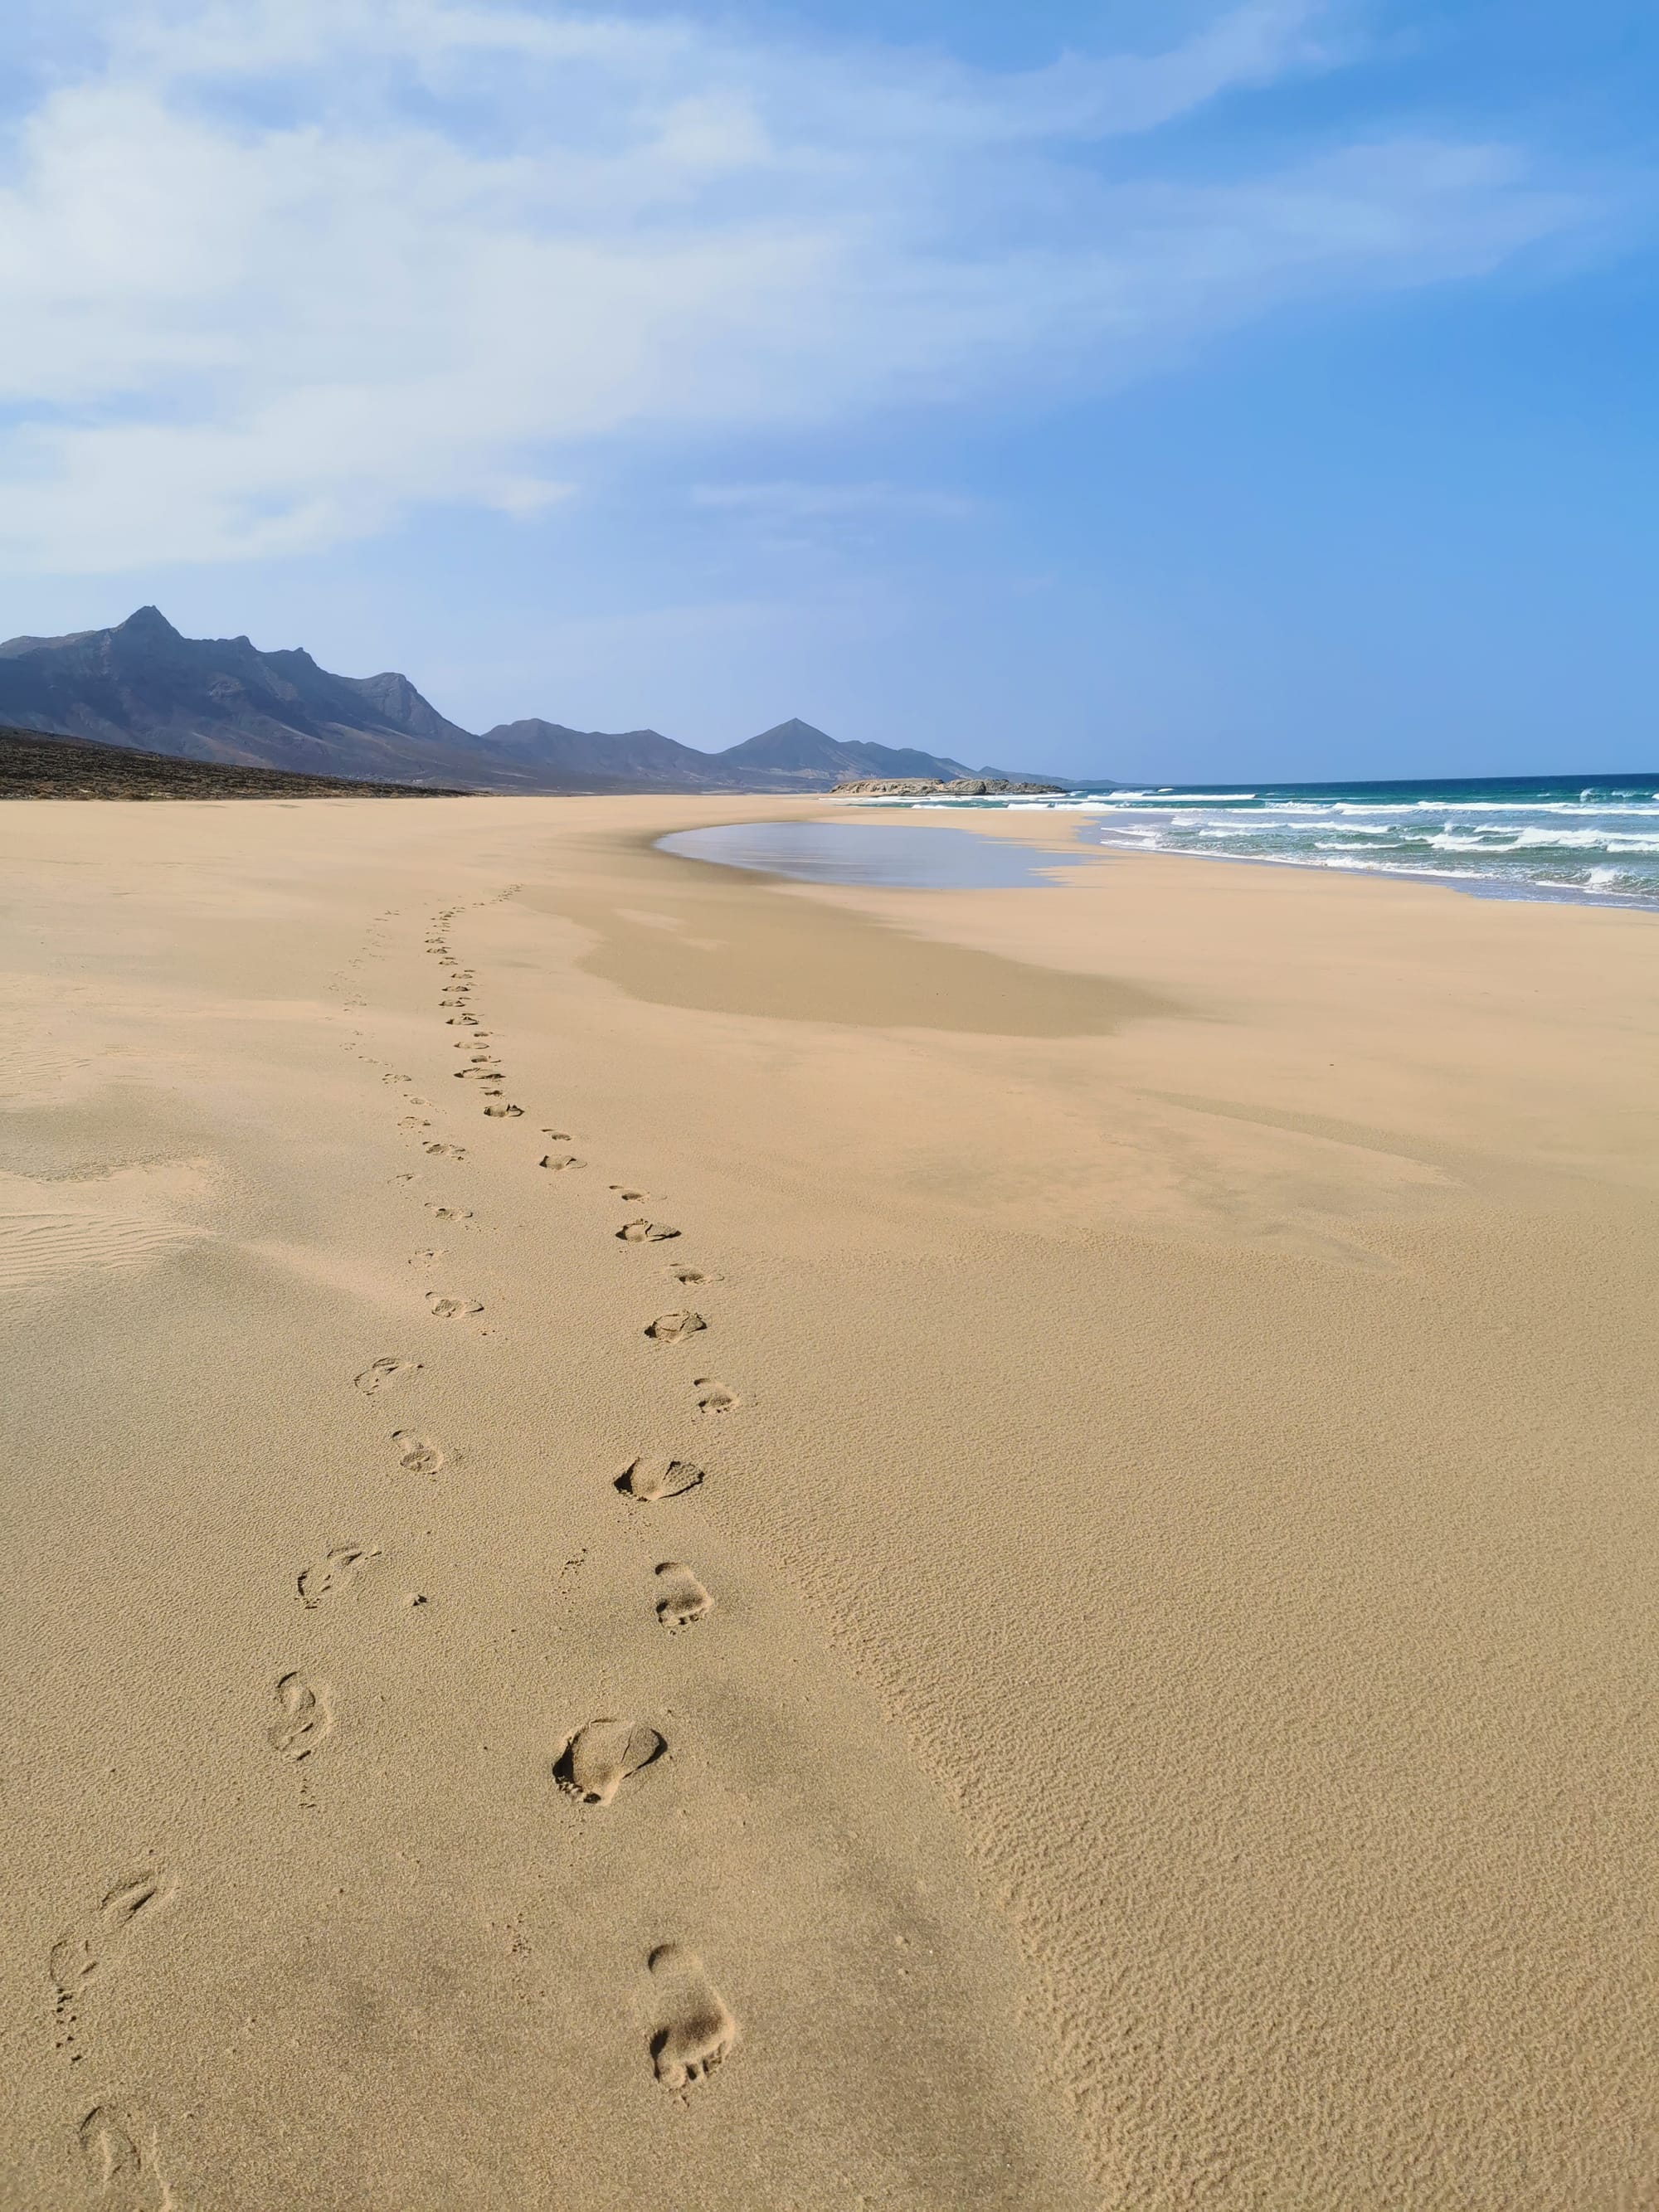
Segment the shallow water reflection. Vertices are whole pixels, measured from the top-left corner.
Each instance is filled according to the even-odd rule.
[[[1053,880],[1055,871],[1075,864],[1076,856],[1042,851],[945,825],[929,828],[811,822],[763,822],[676,832],[658,840],[659,848],[683,856],[806,881],[893,888],[959,889],[1038,886]]]

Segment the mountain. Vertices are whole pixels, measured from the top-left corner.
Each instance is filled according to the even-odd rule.
[[[308,799],[320,797],[392,797],[404,799],[445,795],[442,787],[311,776],[262,768],[183,758],[87,738],[0,726],[0,798],[67,799],[216,799],[228,798]]]
[[[356,779],[468,785],[480,781],[476,739],[441,716],[401,675],[350,679],[323,671],[304,650],[259,652],[245,635],[227,641],[185,639],[154,606],[145,606],[113,628],[51,639],[21,637],[0,645],[0,720],[179,757]]]
[[[819,788],[826,776],[832,782],[860,777],[951,778],[975,773],[957,762],[911,749],[892,749],[868,743],[837,741],[799,719],[793,719],[731,748],[717,757],[742,775],[765,778],[764,787]]]
[[[659,791],[711,790],[755,791],[824,790],[849,777],[934,777],[1000,774],[997,771],[969,769],[957,762],[914,750],[838,741],[797,718],[718,753],[705,754],[652,730],[613,733],[580,731],[533,719],[496,726],[480,742],[567,789]]]
[[[498,750],[547,781],[544,787],[589,791],[678,791],[728,787],[715,765],[722,757],[706,755],[650,729],[618,733],[584,732],[533,718],[497,726],[484,734],[481,744]]]
[[[919,750],[839,741],[796,719],[718,753],[703,753],[649,729],[617,733],[579,731],[535,717],[503,724],[478,736],[448,720],[399,672],[350,678],[323,670],[303,649],[259,651],[246,635],[223,641],[185,638],[153,606],[145,606],[116,626],[53,638],[21,636],[0,644],[0,721],[179,758],[344,778],[506,792],[822,791],[847,778],[939,778],[1007,775]]]

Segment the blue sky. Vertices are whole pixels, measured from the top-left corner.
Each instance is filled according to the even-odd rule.
[[[838,0],[836,6],[476,5],[463,0],[58,0],[9,11],[0,34],[0,635],[88,628],[152,600],[191,634],[247,634],[356,674],[397,666],[469,727],[527,714],[720,746],[794,713],[844,736],[1128,779],[1547,771],[1658,765],[1653,143],[1659,31],[1646,0]]]

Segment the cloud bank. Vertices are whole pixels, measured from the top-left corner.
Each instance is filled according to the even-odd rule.
[[[138,4],[84,15],[0,137],[0,563],[62,574],[307,553],[382,532],[417,505],[487,507],[529,517],[570,495],[610,447],[842,424],[883,410],[1019,401],[1143,374],[1217,331],[1297,301],[1479,274],[1581,222],[1585,210],[1511,145],[1386,131],[1269,156],[1206,156],[1201,112],[1347,59],[1316,0],[1246,0],[1158,52],[1066,56],[1038,70],[996,73],[920,52],[740,33],[694,19],[399,0],[259,0],[156,8]]]

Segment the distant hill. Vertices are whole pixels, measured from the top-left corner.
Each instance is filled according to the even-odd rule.
[[[545,779],[544,787],[588,791],[679,791],[732,787],[718,770],[719,756],[706,755],[650,729],[617,733],[581,731],[533,718],[495,726],[478,741],[512,758],[526,774]]]
[[[0,799],[296,799],[333,797],[415,799],[447,794],[429,787],[310,776],[249,766],[185,759],[86,738],[0,726]]]
[[[52,638],[21,636],[0,644],[0,721],[187,759],[341,778],[503,792],[826,791],[848,778],[1001,776],[1010,774],[915,750],[839,741],[795,719],[716,754],[704,753],[649,729],[617,733],[579,731],[536,717],[509,722],[477,736],[444,718],[400,672],[353,678],[324,670],[303,649],[260,651],[247,639],[187,639],[153,606],[143,607],[117,626]]]
[[[957,761],[912,749],[894,749],[867,743],[838,741],[799,719],[792,719],[734,746],[716,757],[742,776],[767,778],[767,787],[818,788],[826,775],[832,783],[861,777],[948,779],[975,773]]]

